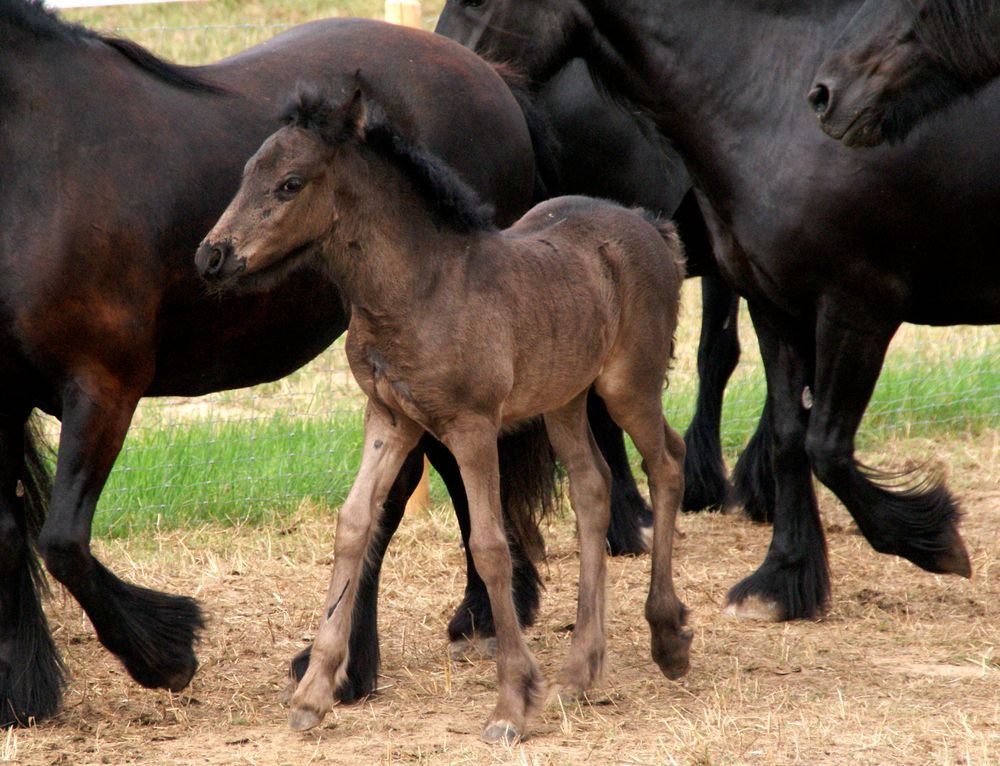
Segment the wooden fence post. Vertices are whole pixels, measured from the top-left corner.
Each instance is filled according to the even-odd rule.
[[[385,20],[389,22],[411,27],[421,28],[421,6],[418,0],[386,0],[385,5]]]
[[[389,22],[417,28],[421,28],[421,7],[418,0],[385,0],[385,20]],[[425,456],[422,478],[407,503],[406,512],[426,510],[429,506],[429,489],[428,462]]]

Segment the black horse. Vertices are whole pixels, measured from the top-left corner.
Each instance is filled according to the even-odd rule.
[[[947,107],[960,98],[973,95],[1000,73],[1000,4],[995,0],[867,0],[837,39],[824,62],[819,67],[809,97],[825,132],[851,146],[872,146],[887,141],[898,144],[926,116]]]
[[[656,132],[655,125],[637,109],[615,105],[597,91],[582,59],[573,60],[547,80],[526,84],[533,92],[532,104],[543,122],[544,146],[537,152],[539,172],[548,195],[583,194],[638,206],[674,219],[684,242],[688,277],[701,277],[702,321],[697,363],[699,385],[695,413],[685,435],[686,446],[684,510],[693,511],[739,506],[755,521],[768,521],[773,503],[773,480],[759,467],[767,465],[770,440],[766,432],[767,418],[742,454],[734,472],[734,488],[727,481],[720,440],[723,391],[740,357],[738,334],[738,296],[720,274],[712,252],[707,230],[682,160]],[[590,422],[616,480],[612,490],[629,494],[615,498],[615,504],[630,506],[639,502],[617,426],[608,418],[597,397],[590,398]]]
[[[486,55],[518,64],[542,80],[577,55],[584,58],[605,89],[643,105],[682,156],[693,179],[724,274],[748,301],[764,357],[774,438],[772,462],[777,486],[773,539],[763,566],[729,592],[730,612],[773,619],[813,617],[823,612],[829,597],[828,564],[811,472],[836,493],[876,550],[903,556],[929,571],[970,575],[970,562],[957,528],[958,508],[943,482],[896,475],[892,481],[855,461],[853,441],[893,334],[903,321],[929,324],[988,323],[1000,321],[1000,262],[993,251],[1000,231],[997,122],[1000,117],[1000,90],[990,87],[979,100],[958,106],[938,123],[934,138],[860,154],[828,140],[817,130],[803,96],[830,37],[842,30],[860,6],[856,0],[822,0],[790,9],[786,3],[731,0],[642,0],[622,5],[608,0],[448,1],[438,26],[457,40],[474,40]]]
[[[276,379],[307,362],[345,330],[349,316],[337,293],[313,274],[296,275],[289,284],[262,295],[210,296],[191,265],[191,252],[235,191],[244,161],[279,124],[278,111],[299,79],[321,82],[332,93],[345,92],[360,65],[410,136],[441,152],[495,208],[498,221],[511,222],[530,205],[535,180],[529,133],[520,107],[496,72],[464,48],[434,35],[368,21],[338,20],[306,25],[212,67],[188,68],[167,64],[136,45],[64,23],[35,2],[0,0],[0,155],[4,156],[0,197],[0,647],[0,725],[44,719],[60,706],[63,670],[37,597],[42,580],[34,550],[41,553],[49,572],[80,601],[103,644],[120,658],[136,681],[148,687],[183,688],[197,667],[192,647],[203,620],[195,601],[134,586],[118,579],[89,552],[92,514],[141,396],[194,395]],[[419,475],[422,458],[414,453],[393,490],[375,554],[369,561],[352,646],[352,667],[344,698],[356,698],[374,689],[378,660],[375,613],[379,559]],[[538,428],[504,441],[506,502],[515,519],[551,494],[551,449]],[[50,502],[46,467],[31,427],[35,408],[60,417],[62,429]],[[523,550],[516,558],[516,597],[522,622],[530,622],[538,592],[538,576]],[[428,439],[422,444],[450,488],[460,520],[468,515],[457,467],[442,447]],[[474,603],[458,610],[457,624],[489,625]]]

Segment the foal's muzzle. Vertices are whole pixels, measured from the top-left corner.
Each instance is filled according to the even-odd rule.
[[[228,240],[212,243],[206,240],[201,243],[195,255],[195,265],[200,275],[205,279],[211,281],[219,281],[233,276],[245,270],[246,266],[245,260],[236,257],[232,243]]]

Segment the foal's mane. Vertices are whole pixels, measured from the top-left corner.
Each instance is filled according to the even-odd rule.
[[[1000,13],[994,0],[931,0],[927,4],[924,15],[915,23],[915,31],[920,40],[931,51],[956,75],[962,79],[978,84],[991,78],[1000,64],[1000,49],[997,45],[996,35],[1000,25]],[[984,23],[989,16],[991,23]]]
[[[344,110],[349,104],[338,108],[316,91],[305,88],[300,90],[284,113],[284,122],[317,131],[327,142],[335,145],[359,138],[362,143],[387,159],[401,171],[428,201],[437,225],[445,225],[461,233],[493,230],[494,208],[482,201],[478,195],[451,166],[425,148],[407,139],[378,102],[365,95],[359,96],[364,100],[366,118],[360,126],[344,120]],[[396,103],[404,103],[400,98]]]
[[[194,68],[173,64],[158,57],[142,46],[130,40],[101,34],[82,25],[66,22],[60,19],[55,12],[45,7],[42,0],[0,0],[0,38],[5,28],[16,28],[42,40],[53,40],[69,42],[90,40],[103,43],[118,52],[134,65],[173,86],[188,90],[213,93],[222,93],[223,89],[209,82],[196,73]]]

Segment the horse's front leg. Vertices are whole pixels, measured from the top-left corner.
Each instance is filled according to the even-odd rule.
[[[926,482],[914,477],[910,487],[901,488],[899,475],[891,477],[894,488],[878,481],[878,472],[860,467],[854,455],[854,438],[881,371],[885,353],[900,323],[884,315],[889,307],[883,296],[857,306],[857,293],[848,307],[832,297],[820,301],[817,324],[817,359],[812,411],[806,438],[806,450],[817,477],[840,498],[871,545],[879,552],[900,555],[930,572],[971,576],[971,563],[958,528],[958,507],[943,482]],[[879,312],[871,311],[868,306],[879,306]]]
[[[469,416],[452,422],[441,438],[458,462],[469,499],[471,522],[470,547],[475,564],[489,595],[497,637],[497,666],[499,693],[497,704],[484,729],[483,738],[489,742],[514,742],[524,735],[527,721],[544,700],[544,682],[520,630],[511,592],[512,564],[503,522],[500,498],[496,424],[488,418]]]
[[[72,593],[89,617],[102,644],[121,660],[132,677],[143,686],[178,691],[186,686],[197,668],[193,645],[203,624],[202,613],[193,599],[165,594],[126,583],[107,570],[90,552],[91,525],[97,502],[123,441],[142,389],[107,373],[91,371],[90,377],[73,380],[63,392],[62,425],[56,471],[49,514],[39,535],[39,548],[49,572]]]
[[[776,492],[772,540],[764,561],[757,571],[730,589],[726,613],[734,616],[778,621],[818,617],[826,610],[830,593],[827,554],[805,441],[809,419],[808,394],[813,384],[814,344],[812,327],[797,326],[775,311],[751,303],[750,308],[759,341],[767,379],[768,400],[773,432],[772,462]]]
[[[0,728],[13,725],[26,726],[49,717],[60,708],[63,686],[63,667],[54,645],[38,594],[43,582],[31,540],[38,532],[47,502],[46,471],[38,451],[37,436],[29,428],[26,411],[23,416],[0,416]]]
[[[364,571],[364,560],[378,531],[383,505],[407,456],[418,443],[422,430],[416,423],[369,401],[366,411],[364,443],[360,470],[351,491],[340,511],[336,529],[333,570],[320,624],[312,650],[308,668],[291,699],[290,725],[296,730],[307,730],[319,724],[334,702],[336,691],[347,682],[352,618]]]

